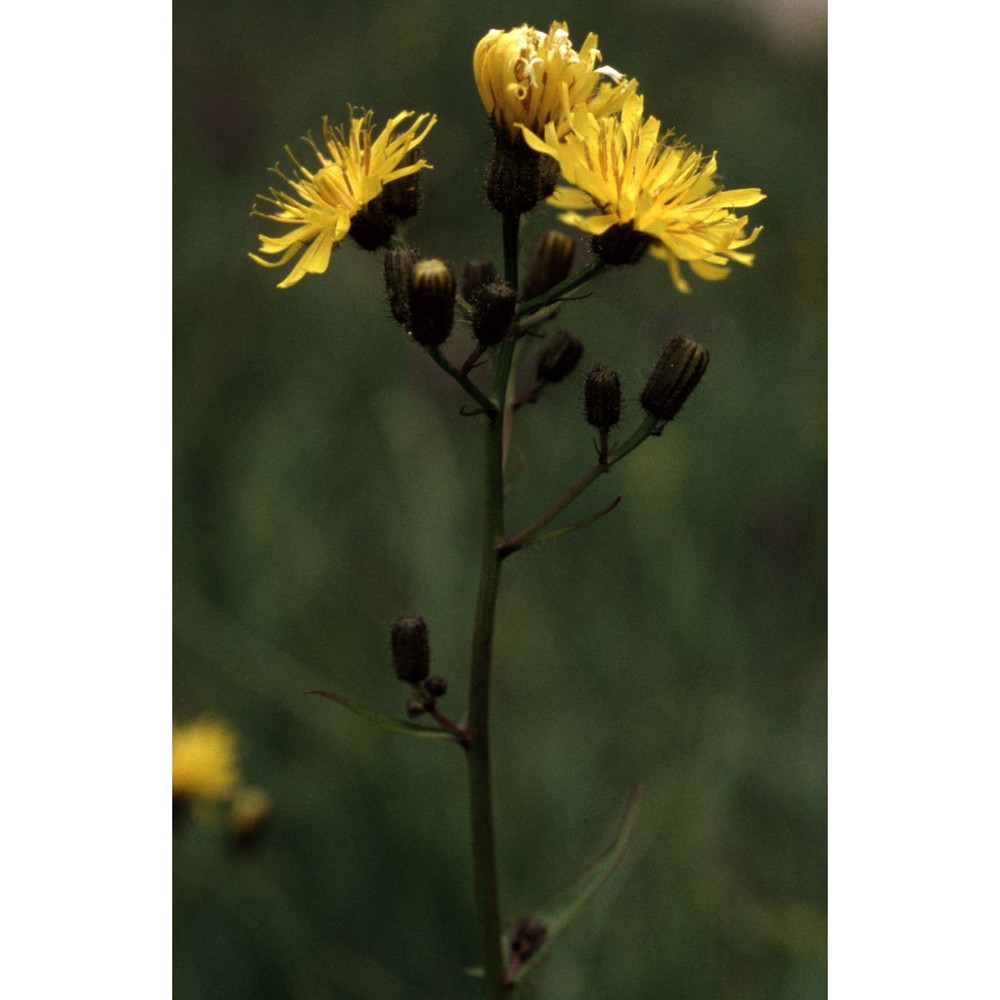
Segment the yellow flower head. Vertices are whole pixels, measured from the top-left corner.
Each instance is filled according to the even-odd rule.
[[[542,139],[526,129],[522,131],[529,147],[558,161],[563,178],[575,187],[560,186],[548,201],[564,211],[559,218],[599,239],[607,234],[636,234],[651,254],[665,261],[677,290],[687,292],[691,289],[681,273],[680,261],[687,262],[695,274],[709,281],[727,277],[729,260],[751,266],[754,256],[740,250],[755,241],[763,227],[746,234],[747,218],[732,211],[759,203],[765,196],[758,188],[724,190],[715,182],[716,160],[686,146],[666,144],[660,134],[660,123],[654,116],[643,120],[643,98],[633,93],[627,97],[620,118],[599,118],[583,108],[572,115],[569,132],[561,140],[557,129],[549,124]]]
[[[236,747],[237,743],[236,733],[224,722],[203,717],[187,726],[175,726],[173,732],[173,757],[172,780],[174,798],[222,799],[231,794],[239,782]]]
[[[616,113],[621,109],[625,96],[635,90],[636,84],[611,67],[596,65],[601,58],[596,34],[588,34],[579,53],[572,47],[566,23],[553,22],[547,33],[526,25],[506,31],[494,29],[481,39],[474,52],[473,70],[480,97],[496,128],[504,130],[511,141],[517,137],[516,126],[522,125],[541,137],[548,123],[554,123],[558,134],[563,134],[568,126],[566,119],[576,108],[585,108],[597,117]]]
[[[322,129],[325,148],[321,150],[310,136],[304,137],[318,159],[319,167],[311,172],[286,148],[295,168],[289,178],[277,166],[271,170],[287,184],[287,191],[270,188],[270,196],[258,196],[275,207],[273,212],[260,212],[255,205],[252,213],[282,224],[289,229],[276,235],[259,234],[259,253],[277,256],[278,260],[265,260],[254,254],[249,255],[257,263],[271,267],[282,266],[302,251],[301,255],[278,288],[289,288],[308,274],[325,273],[332,251],[350,231],[352,220],[379,196],[386,185],[430,167],[426,160],[415,158],[415,152],[436,122],[436,116],[421,113],[395,136],[394,132],[413,112],[403,112],[391,118],[379,136],[375,139],[371,111],[356,117],[352,110],[348,131],[333,128],[324,116]]]

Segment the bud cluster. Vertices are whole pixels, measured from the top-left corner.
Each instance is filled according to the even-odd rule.
[[[406,710],[411,718],[435,709],[437,699],[445,695],[447,691],[447,681],[442,677],[430,674],[430,649],[427,625],[423,617],[401,617],[395,621],[390,632],[390,643],[393,667],[397,678],[413,687],[414,695],[407,701]]]

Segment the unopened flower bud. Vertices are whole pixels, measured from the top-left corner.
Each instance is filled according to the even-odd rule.
[[[517,292],[506,282],[495,281],[484,286],[476,297],[472,320],[473,334],[480,343],[487,347],[494,346],[502,341],[513,320],[517,302]]]
[[[425,689],[429,695],[435,698],[444,696],[447,692],[448,687],[446,679],[437,675],[431,675],[425,682]]]
[[[397,219],[407,219],[416,215],[420,207],[421,189],[420,171],[418,171],[385,185],[380,196],[382,206],[388,215]],[[409,166],[420,160],[420,152],[418,148],[413,148],[400,160],[399,167]]]
[[[586,419],[591,426],[606,431],[618,423],[621,415],[622,399],[621,379],[618,373],[612,369],[597,367],[587,373],[584,386],[585,408]]]
[[[505,215],[529,212],[535,205],[553,192],[558,174],[558,164],[550,157],[541,155],[530,148],[519,134],[513,141],[495,130],[494,152],[487,170],[486,187],[487,198],[496,211]]]
[[[242,849],[252,846],[258,839],[270,820],[273,813],[273,805],[271,797],[263,790],[255,788],[244,788],[237,793],[231,805],[228,824],[231,843],[234,847]]]
[[[418,256],[411,247],[387,249],[384,260],[384,277],[388,302],[394,319],[406,329],[409,325],[409,287],[410,275]]]
[[[637,263],[643,256],[653,241],[649,235],[635,230],[631,222],[612,226],[602,234],[592,237],[591,250],[606,264],[616,266]]]
[[[574,371],[583,353],[583,346],[580,340],[571,334],[563,331],[556,334],[548,341],[538,356],[537,369],[537,377],[540,382],[554,383],[559,382]]]
[[[406,712],[409,718],[415,718],[423,714],[427,711],[427,704],[423,698],[415,697],[408,700],[406,704]]]
[[[462,283],[462,295],[467,302],[474,305],[477,296],[483,287],[496,280],[496,271],[493,262],[487,259],[472,259],[466,263]]]
[[[414,339],[424,347],[436,347],[443,343],[451,332],[454,316],[455,283],[451,268],[439,259],[418,260],[410,273],[409,294],[410,328]]]
[[[695,342],[685,337],[674,337],[665,346],[641,394],[640,403],[646,411],[665,422],[672,420],[678,413],[688,397],[700,381],[709,363],[709,351]]]
[[[575,249],[575,242],[570,236],[556,230],[550,230],[541,234],[535,242],[532,253],[528,273],[523,286],[522,296],[525,301],[538,297],[568,278],[572,265]]]
[[[390,638],[393,665],[397,678],[414,686],[425,680],[429,672],[430,653],[427,624],[422,617],[400,617],[392,626]]]

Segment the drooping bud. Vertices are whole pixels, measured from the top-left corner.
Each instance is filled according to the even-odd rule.
[[[451,268],[439,259],[419,260],[412,268],[409,285],[409,297],[410,329],[414,339],[424,347],[436,347],[443,343],[450,334],[454,318],[455,283]]]
[[[665,422],[672,420],[678,413],[705,373],[709,362],[709,352],[695,341],[682,337],[674,337],[666,344],[641,394],[640,403],[646,411]]]
[[[592,237],[591,242],[591,249],[605,264],[616,266],[638,263],[654,240],[649,235],[635,230],[631,222],[612,226],[603,233]]]
[[[617,371],[603,367],[596,367],[587,373],[584,385],[585,414],[589,425],[605,432],[618,423],[621,415],[622,399],[621,379]]]
[[[435,698],[444,696],[447,692],[448,687],[446,679],[438,675],[434,675],[427,678],[425,685],[425,689],[429,695]]]
[[[409,327],[409,287],[410,275],[417,258],[416,252],[409,247],[387,249],[384,260],[384,277],[388,302],[394,319],[405,329]]]
[[[380,198],[385,212],[392,217],[398,219],[407,219],[416,215],[419,210],[421,197],[421,185],[420,172],[418,171],[384,185]],[[419,148],[413,148],[400,160],[399,167],[411,166],[421,158]]]
[[[231,845],[238,849],[245,849],[252,846],[260,837],[271,818],[273,811],[272,798],[264,791],[257,788],[244,788],[237,793],[231,805],[228,824]]]
[[[417,685],[426,679],[429,672],[430,653],[427,624],[422,617],[400,617],[392,626],[390,638],[393,665],[397,678],[412,685]]]
[[[465,266],[462,283],[462,295],[467,302],[474,305],[477,296],[481,289],[496,279],[496,271],[493,262],[487,259],[474,259],[467,262]]]
[[[550,230],[541,234],[534,243],[527,276],[523,285],[522,296],[525,301],[538,297],[568,278],[572,265],[575,249],[575,242],[570,236],[556,230]]]
[[[377,198],[369,203],[352,218],[349,234],[362,249],[373,251],[386,246],[395,232],[395,223],[382,206],[382,198]]]
[[[540,201],[552,194],[558,174],[558,163],[550,157],[541,155],[530,148],[519,134],[513,141],[495,130],[494,151],[487,171],[486,184],[487,198],[495,210],[504,215],[529,212]]]
[[[506,282],[495,281],[482,287],[476,297],[472,320],[473,335],[484,346],[494,346],[502,341],[513,320],[517,304],[517,292]]]
[[[546,344],[539,354],[537,364],[537,377],[540,382],[553,383],[559,382],[574,371],[583,353],[583,346],[580,340],[568,332],[562,331],[555,334]]]

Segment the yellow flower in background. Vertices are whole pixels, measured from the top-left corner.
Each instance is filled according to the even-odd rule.
[[[175,799],[197,798],[206,799],[220,799],[228,797],[239,784],[239,773],[237,765],[237,734],[224,722],[205,716],[192,723],[184,726],[173,726],[173,762],[172,773],[173,795]]]
[[[481,39],[474,51],[473,70],[480,97],[497,130],[504,132],[509,140],[516,140],[518,124],[541,136],[548,123],[556,124],[557,134],[562,134],[569,125],[564,121],[573,110],[583,107],[598,118],[621,110],[626,95],[635,91],[636,84],[611,67],[597,65],[601,58],[596,34],[588,34],[579,52],[573,48],[565,22],[553,22],[547,33],[526,25],[506,31],[494,29]]]
[[[684,293],[691,289],[681,272],[680,262],[686,262],[694,273],[707,281],[726,278],[730,260],[751,266],[754,256],[741,250],[755,241],[763,227],[746,234],[748,218],[733,211],[756,204],[766,197],[757,187],[726,191],[716,183],[716,155],[707,157],[685,145],[668,145],[660,134],[660,122],[654,117],[643,119],[643,97],[632,93],[626,98],[620,118],[600,118],[583,108],[572,115],[569,131],[561,138],[558,129],[549,123],[542,139],[523,128],[524,138],[531,148],[557,160],[563,178],[574,187],[559,186],[548,202],[564,210],[559,219],[596,237],[609,243],[614,236],[634,237],[640,247],[667,263],[675,286]]]
[[[313,172],[301,164],[287,146],[286,150],[295,167],[290,178],[276,167],[271,170],[287,184],[287,191],[270,188],[270,195],[258,196],[275,207],[273,212],[260,212],[255,205],[252,213],[286,226],[289,230],[275,235],[259,234],[259,253],[276,256],[278,260],[265,260],[254,254],[249,255],[257,263],[271,267],[284,266],[301,251],[301,255],[278,288],[290,288],[306,275],[326,272],[331,253],[351,229],[352,220],[379,196],[386,185],[431,167],[425,159],[415,157],[415,152],[436,122],[436,116],[424,113],[400,128],[415,112],[403,112],[390,119],[376,139],[370,111],[357,116],[352,112],[348,131],[331,127],[326,117],[323,122],[324,149],[320,149],[310,136],[304,137],[316,156],[319,165]]]

